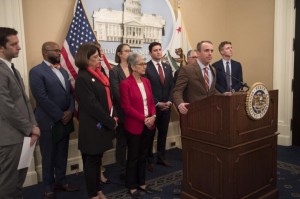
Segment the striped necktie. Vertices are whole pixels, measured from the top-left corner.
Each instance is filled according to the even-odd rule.
[[[204,71],[204,77],[206,90],[209,91],[209,79],[208,70],[209,70],[208,66],[205,66]]]

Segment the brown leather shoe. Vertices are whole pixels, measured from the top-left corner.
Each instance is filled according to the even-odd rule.
[[[148,163],[147,169],[148,171],[153,172],[154,170],[154,166],[151,162],[149,165]]]
[[[44,199],[55,199],[55,197],[54,192],[45,192],[44,195]]]
[[[79,190],[79,188],[73,185],[67,184],[63,184],[65,185],[57,185],[55,186],[55,190],[63,191],[68,192],[80,191]]]
[[[157,162],[157,164],[159,164],[166,167],[173,167],[173,165],[166,160],[164,160],[158,159]]]

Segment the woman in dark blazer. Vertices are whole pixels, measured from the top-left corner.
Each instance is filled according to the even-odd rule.
[[[123,111],[120,106],[120,101],[119,86],[120,82],[128,77],[130,73],[129,72],[127,60],[128,56],[131,52],[131,47],[127,44],[119,44],[116,50],[115,58],[115,62],[119,64],[118,65],[112,68],[109,72],[109,78],[112,92],[113,96],[113,105],[116,109],[118,116],[119,119],[116,136],[116,150],[115,155],[116,161],[120,167],[120,177],[123,178],[125,177],[126,161],[126,155],[127,147],[123,121],[124,119],[124,115]]]
[[[96,199],[104,199],[106,198],[102,192],[99,179],[100,173],[101,160],[104,152],[112,148],[112,140],[114,137],[115,129],[117,126],[117,119],[113,113],[112,100],[110,93],[110,87],[108,78],[101,71],[99,63],[101,55],[97,46],[92,43],[85,43],[80,46],[75,57],[75,63],[79,70],[75,85],[75,90],[79,108],[79,124],[78,147],[81,152],[83,161],[85,177],[88,195],[91,198]]]
[[[139,54],[134,53],[129,55],[127,61],[132,74],[120,83],[120,94],[121,106],[124,112],[124,122],[125,132],[127,139],[128,152],[127,156],[126,179],[127,186],[128,186],[130,195],[134,198],[140,198],[141,196],[139,190],[150,194],[154,192],[154,190],[145,184],[146,164],[146,155],[149,148],[154,127],[154,123],[156,118],[156,112],[151,86],[149,80],[143,77],[145,73],[146,67],[145,59]]]

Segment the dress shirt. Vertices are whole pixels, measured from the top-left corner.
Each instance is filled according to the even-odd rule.
[[[208,64],[208,69],[209,83],[209,87],[210,89],[213,79],[213,75],[210,67]],[[197,62],[199,66],[200,64],[200,69],[202,73],[204,79],[204,77],[205,67],[207,67],[203,64],[197,59]]]

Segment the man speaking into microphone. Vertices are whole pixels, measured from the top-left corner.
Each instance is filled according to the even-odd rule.
[[[222,59],[212,64],[215,68],[217,71],[216,89],[221,93],[228,92],[233,92],[241,90],[243,86],[243,82],[242,67],[240,63],[236,61],[231,59],[232,55],[233,55],[232,50],[232,43],[229,41],[224,41],[220,43],[219,48],[218,48],[221,55],[222,55]]]

